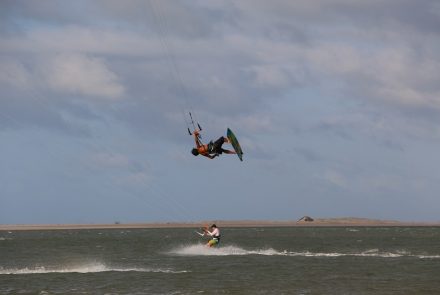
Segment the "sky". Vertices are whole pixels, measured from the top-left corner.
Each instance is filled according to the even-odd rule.
[[[160,1],[156,0],[134,1],[16,1],[2,0],[0,6],[0,224],[151,222],[218,220],[296,220],[305,215],[317,218],[355,217],[409,221],[439,221],[440,203],[440,2],[432,0],[376,0],[372,1],[336,0]],[[194,141],[187,131],[190,110],[203,129],[201,138],[206,142],[225,135],[228,127],[234,131],[244,150],[243,163],[234,155],[223,155],[213,160],[190,154]]]

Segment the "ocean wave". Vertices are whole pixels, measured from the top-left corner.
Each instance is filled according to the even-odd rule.
[[[395,258],[404,257],[410,257],[424,259],[440,259],[440,255],[415,255],[403,250],[392,252],[382,252],[377,249],[371,249],[357,253],[323,252],[314,252],[306,251],[296,252],[284,250],[285,251],[278,251],[272,248],[252,250],[248,250],[235,246],[221,246],[217,248],[210,248],[200,244],[195,245],[181,246],[170,251],[167,253],[172,255],[195,256],[236,256],[253,255],[276,256],[305,257],[344,257],[348,256],[361,257]]]
[[[71,267],[48,267],[42,266],[19,268],[0,268],[0,275],[21,274],[38,274],[61,273],[88,273],[111,272],[145,272],[168,273],[184,273],[188,271],[178,271],[170,269],[154,268],[118,267],[109,267],[104,264],[100,263],[94,263],[92,264],[88,264]]]

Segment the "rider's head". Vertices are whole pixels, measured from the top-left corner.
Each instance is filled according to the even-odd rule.
[[[211,228],[217,228],[216,224],[213,224],[212,223]]]
[[[198,156],[199,154],[198,150],[195,148],[193,148],[191,152],[194,156]]]

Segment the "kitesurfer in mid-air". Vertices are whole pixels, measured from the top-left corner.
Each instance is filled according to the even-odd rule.
[[[227,137],[221,137],[214,142],[211,141],[207,144],[203,144],[200,139],[200,130],[196,130],[191,134],[193,134],[195,141],[196,147],[192,149],[191,153],[195,156],[202,155],[211,159],[213,159],[223,153],[230,154],[236,154],[234,151],[223,149],[222,146],[225,143],[229,143],[229,141]]]
[[[211,247],[218,245],[220,240],[220,232],[219,228],[217,228],[216,224],[212,224],[214,225],[211,225],[210,230],[207,228],[204,229],[205,234],[211,236],[211,240],[206,244],[206,246]]]

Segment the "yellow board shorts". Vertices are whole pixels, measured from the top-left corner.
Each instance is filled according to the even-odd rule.
[[[211,247],[215,246],[219,243],[219,239],[215,238],[211,239],[208,243],[209,247]]]

